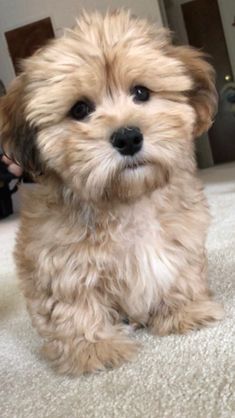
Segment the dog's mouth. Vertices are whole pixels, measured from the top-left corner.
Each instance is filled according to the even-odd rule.
[[[126,161],[124,165],[123,164],[123,169],[126,170],[135,170],[142,167],[146,166],[147,162],[145,161]]]

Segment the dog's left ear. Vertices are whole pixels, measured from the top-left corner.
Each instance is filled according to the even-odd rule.
[[[39,174],[42,170],[39,158],[39,154],[36,143],[37,135],[37,131],[36,127],[32,126],[26,121],[25,112],[24,87],[23,79],[24,75],[21,75],[15,79],[11,85],[7,94],[0,98],[0,144],[5,154],[10,158],[17,163],[27,172],[35,175]]]
[[[199,136],[210,128],[217,110],[218,95],[215,86],[215,72],[213,68],[206,60],[206,55],[203,53],[191,47],[173,47],[172,55],[183,63],[189,76],[193,79],[193,86],[191,90],[186,93],[189,99],[190,103],[195,109],[197,117],[194,133],[195,137]]]

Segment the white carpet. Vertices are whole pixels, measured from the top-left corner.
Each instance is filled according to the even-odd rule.
[[[137,338],[143,343],[143,347],[136,361],[125,365],[119,369],[76,379],[57,377],[45,363],[41,361],[38,355],[40,340],[31,326],[30,321],[26,312],[23,299],[18,290],[11,253],[18,217],[12,217],[0,222],[0,418],[7,418],[141,418],[235,418],[235,190],[235,165],[231,164],[202,171],[201,176],[206,184],[206,189],[214,218],[208,240],[210,284],[218,299],[225,304],[226,316],[223,322],[210,329],[204,329],[186,336],[173,336],[156,338],[143,331],[137,332]]]

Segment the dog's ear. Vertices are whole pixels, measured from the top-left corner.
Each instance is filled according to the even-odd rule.
[[[24,91],[23,74],[15,79],[9,89],[8,93],[0,99],[0,144],[5,154],[23,168],[26,172],[38,175],[42,169],[36,144],[37,134],[37,128],[31,125],[26,121],[25,112]]]
[[[193,79],[193,86],[191,90],[186,93],[189,99],[190,103],[195,109],[197,117],[194,133],[195,137],[199,136],[210,128],[217,110],[217,106],[218,98],[215,86],[215,72],[212,66],[207,62],[205,54],[200,51],[196,50],[191,47],[180,47],[173,47],[173,55],[183,63],[189,76]]]

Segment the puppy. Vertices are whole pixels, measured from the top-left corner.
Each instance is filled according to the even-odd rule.
[[[217,103],[213,70],[200,53],[188,47],[174,47],[166,30],[156,28],[143,20],[132,18],[128,12],[121,10],[103,17],[97,13],[90,15],[84,13],[74,30],[68,30],[62,38],[53,41],[22,64],[22,72],[1,101],[2,143],[6,153],[37,177],[38,183],[34,190],[24,194],[20,228],[18,234],[15,255],[19,278],[33,324],[44,340],[43,352],[60,373],[78,374],[116,366],[132,358],[138,349],[137,343],[130,338],[131,327],[126,324],[123,319],[148,328],[154,334],[185,333],[222,318],[222,309],[211,297],[207,282],[205,244],[209,215],[201,184],[197,179],[194,152],[194,139],[210,127]]]

